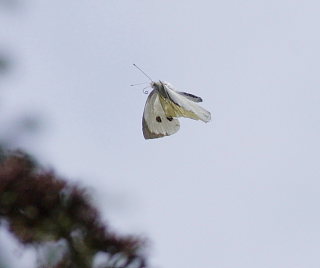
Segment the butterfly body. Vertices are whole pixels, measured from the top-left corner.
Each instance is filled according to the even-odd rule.
[[[177,132],[180,128],[180,124],[177,117],[184,117],[205,122],[209,122],[211,118],[211,114],[196,103],[203,101],[201,98],[189,93],[176,91],[169,83],[160,81],[158,82],[152,82],[150,86],[154,89],[149,95],[145,105],[142,123],[143,132],[145,139],[152,139],[171,135]]]

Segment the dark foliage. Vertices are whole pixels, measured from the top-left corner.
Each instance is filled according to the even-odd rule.
[[[109,230],[107,226],[101,222],[98,211],[94,208],[84,190],[76,186],[68,184],[65,180],[59,178],[51,171],[44,170],[30,157],[21,153],[15,153],[8,156],[2,155],[2,162],[0,159],[0,221],[6,221],[12,234],[24,245],[38,246],[49,241],[57,241],[62,239],[66,242],[68,249],[62,258],[55,267],[92,267],[92,262],[95,255],[102,252],[107,254],[108,258],[102,267],[122,267],[139,268],[146,267],[142,251],[144,244],[140,239],[129,237],[120,237]]]

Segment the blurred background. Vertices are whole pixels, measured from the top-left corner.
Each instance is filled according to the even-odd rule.
[[[89,188],[96,204],[113,229],[122,233],[147,236],[150,241],[149,255],[152,267],[171,268],[219,267],[276,268],[320,267],[320,217],[318,212],[320,201],[320,136],[319,15],[319,1],[278,0],[216,1],[169,0],[87,1],[0,0],[0,144],[7,148],[21,148],[33,154],[42,165],[55,170],[61,176]],[[201,96],[204,100],[202,106],[212,112],[213,120],[209,124],[181,118],[181,130],[173,136],[155,140],[144,140],[141,129],[141,118],[146,98],[141,87],[129,87],[130,84],[149,81],[133,67],[132,63],[139,65],[156,81],[160,79],[168,81],[178,89]],[[34,267],[35,255],[32,249],[21,247],[7,232],[5,226],[0,227],[0,253],[3,267]]]

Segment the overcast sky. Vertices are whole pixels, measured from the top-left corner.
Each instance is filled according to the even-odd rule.
[[[54,169],[63,177],[88,187],[103,215],[119,233],[144,235],[151,240],[150,263],[157,268],[305,268],[319,268],[320,232],[320,141],[320,68],[319,1],[303,0],[192,1],[188,0],[107,0],[54,0],[20,0],[22,6],[9,9],[2,6],[0,13],[0,48],[13,58],[12,73],[1,81],[1,109],[0,122],[3,126],[24,114],[37,114],[42,121],[42,132],[20,144],[36,155],[44,165]],[[146,98],[141,87],[129,87],[130,84],[149,81],[133,67],[132,63],[139,65],[156,81],[160,79],[171,83],[178,89],[203,97],[203,107],[212,112],[213,119],[209,124],[182,118],[180,131],[173,136],[145,141],[141,129],[141,119]],[[10,237],[2,230],[0,234],[0,243],[11,258],[15,258],[17,246],[12,242],[8,248],[2,244]],[[20,261],[32,261],[31,252],[22,254]]]

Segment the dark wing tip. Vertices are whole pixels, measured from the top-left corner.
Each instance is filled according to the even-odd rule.
[[[179,94],[187,98],[192,101],[197,102],[201,102],[203,101],[202,98],[192,94],[184,92],[178,92]]]

